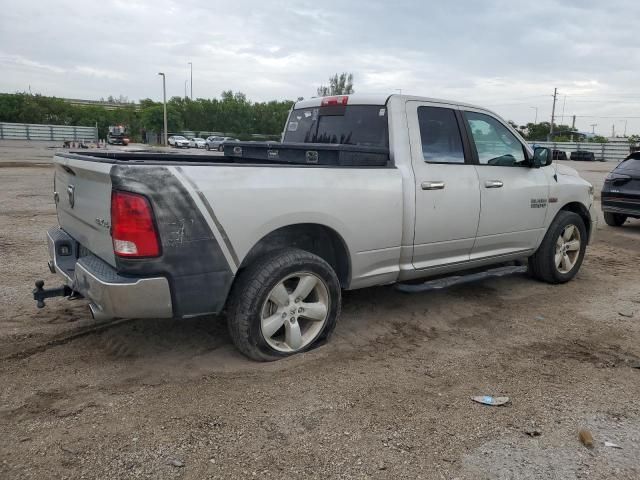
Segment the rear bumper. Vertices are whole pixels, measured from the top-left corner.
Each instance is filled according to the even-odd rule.
[[[603,197],[601,203],[602,212],[607,212],[621,214],[634,217],[640,217],[640,195],[638,198],[628,197]]]
[[[47,233],[48,245],[50,257],[50,268],[60,275],[68,286],[81,294],[91,302],[91,310],[102,318],[168,318],[173,317],[171,294],[168,280],[164,277],[128,277],[119,275],[115,269],[95,255],[90,254],[78,258],[79,246],[76,241],[59,227],[53,227]]]

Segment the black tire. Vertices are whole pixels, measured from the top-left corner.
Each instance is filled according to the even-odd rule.
[[[328,339],[335,327],[341,308],[341,291],[339,281],[332,267],[320,257],[305,251],[293,248],[288,248],[268,254],[240,272],[231,290],[227,311],[228,328],[233,342],[240,352],[252,360],[261,361],[272,361],[309,350]],[[282,352],[271,347],[264,338],[261,327],[261,310],[271,291],[280,281],[290,275],[303,272],[311,272],[320,278],[327,288],[330,303],[325,324],[312,341],[301,349],[294,352]]]
[[[623,214],[614,213],[610,212],[604,212],[604,218],[607,225],[614,227],[619,227],[623,225],[627,220],[627,216]]]
[[[219,152],[223,152],[224,151],[224,147],[222,144],[218,146],[218,150]]]
[[[206,150],[209,151],[210,151],[210,147],[208,143],[205,145]]]
[[[553,221],[548,229],[542,242],[535,254],[529,258],[529,271],[532,276],[538,280],[553,284],[564,283],[572,279],[578,272],[582,263],[584,256],[588,239],[588,235],[584,221],[580,215],[569,211],[561,210]],[[568,225],[573,225],[578,229],[580,236],[580,249],[576,260],[573,266],[568,272],[564,273],[560,271],[555,262],[556,248],[556,243],[564,230]]]

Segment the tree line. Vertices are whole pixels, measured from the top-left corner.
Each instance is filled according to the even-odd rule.
[[[122,103],[118,108],[110,109],[100,105],[74,105],[60,98],[24,93],[0,94],[0,122],[66,125],[98,126],[100,138],[106,138],[109,125],[126,125],[133,140],[140,140],[142,132],[160,132],[163,127],[163,104],[149,99],[141,100],[138,105],[131,103]],[[232,133],[240,138],[248,139],[252,134],[277,135],[281,133],[289,111],[294,102],[286,100],[282,101],[252,102],[242,93],[229,90],[222,93],[221,98],[192,100],[179,97],[174,97],[167,101],[168,132],[193,131]]]

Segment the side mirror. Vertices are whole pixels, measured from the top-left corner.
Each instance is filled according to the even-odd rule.
[[[535,147],[534,151],[534,155],[532,165],[533,168],[538,168],[547,166],[552,164],[552,154],[550,149],[545,147]]]

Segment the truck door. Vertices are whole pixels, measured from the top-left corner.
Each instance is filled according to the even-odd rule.
[[[438,103],[407,101],[407,110],[412,160],[415,183],[415,221],[413,259],[413,268],[422,269],[468,261],[474,243],[480,212],[480,192],[477,173],[474,166],[470,148],[463,130],[462,118],[455,106]]]
[[[524,252],[535,248],[543,232],[549,192],[549,176],[545,173],[544,168],[531,168],[524,145],[510,129],[496,117],[484,112],[467,110],[463,114],[476,159],[481,195],[481,210],[477,236],[471,255],[473,259]]]

